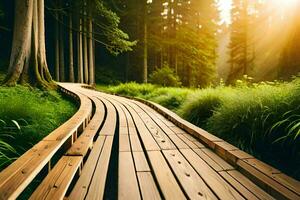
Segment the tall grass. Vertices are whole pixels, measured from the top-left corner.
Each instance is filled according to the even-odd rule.
[[[30,148],[57,127],[73,115],[76,110],[76,106],[72,103],[65,99],[58,93],[54,91],[43,91],[36,89],[20,86],[14,87],[0,87],[0,161],[1,165],[0,170],[7,165],[13,160]]]
[[[239,81],[236,87],[219,86],[214,88],[201,89],[167,88],[163,88],[156,86],[144,84],[141,85],[133,83],[119,85],[121,86],[108,87],[104,90],[125,95],[135,96],[156,102],[174,111],[185,119],[196,125],[205,129],[210,132],[242,149],[271,164],[292,176],[300,180],[300,82],[300,78],[296,78],[293,82],[272,82],[255,84]]]

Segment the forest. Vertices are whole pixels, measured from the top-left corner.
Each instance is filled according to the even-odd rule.
[[[58,82],[65,82],[86,84],[102,92],[151,101],[159,104],[175,113],[182,118],[250,154],[300,181],[300,12],[300,0],[13,0],[0,0],[0,172],[33,146],[75,114],[80,106],[59,91]]]

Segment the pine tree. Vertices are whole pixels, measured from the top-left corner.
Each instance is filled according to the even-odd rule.
[[[249,0],[233,0],[233,7],[231,13],[232,22],[231,27],[231,35],[229,47],[230,55],[230,61],[229,59],[230,66],[230,70],[229,75],[227,79],[227,83],[233,83],[234,80],[243,76],[249,73],[250,69],[252,68],[253,60],[253,48],[251,48],[252,43],[251,38],[252,36],[250,35],[251,17],[249,13]]]

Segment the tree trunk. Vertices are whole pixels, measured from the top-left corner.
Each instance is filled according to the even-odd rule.
[[[5,84],[11,86],[15,85],[18,83],[28,83],[45,88],[53,85],[52,79],[46,62],[45,43],[44,18],[44,0],[18,0],[15,4],[15,18],[13,40],[9,69],[5,80]]]
[[[148,82],[148,40],[147,35],[148,37],[147,22],[147,5],[145,1],[144,14],[144,38],[143,55],[143,82],[146,83]]]
[[[57,11],[55,11],[55,32],[54,36],[55,44],[55,79],[56,81],[60,81],[59,76],[59,70],[60,72],[59,65],[59,59],[60,61],[59,57],[60,53],[59,52],[59,24],[58,20],[59,22],[59,17]]]
[[[84,36],[83,41],[84,48],[83,46],[84,54],[84,83],[88,84],[89,82],[89,74],[88,57],[88,53],[87,36],[88,32],[87,29],[87,25],[86,8],[86,2],[84,2],[84,16],[83,31],[84,29],[83,38]]]
[[[80,16],[79,17],[79,32],[77,34],[77,42],[78,58],[78,80],[77,78],[78,83],[83,83],[83,67],[82,50],[82,20]]]
[[[69,80],[70,82],[74,82],[74,71],[73,54],[73,26],[72,17],[72,13],[70,13],[69,20]]]
[[[94,85],[95,81],[94,80],[94,56],[93,39],[93,26],[91,16],[90,17],[88,21],[89,29],[89,37],[88,41],[89,45],[89,83],[90,85]]]
[[[63,27],[64,17],[62,13],[60,16],[61,25],[60,23],[60,31],[59,36],[60,40],[59,44],[61,45],[59,45],[60,51],[59,49],[60,57],[60,81],[64,82],[65,80],[65,66],[64,49],[64,25]],[[63,6],[61,2],[61,7]]]

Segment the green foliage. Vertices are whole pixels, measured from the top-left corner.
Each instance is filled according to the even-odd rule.
[[[150,93],[149,94],[142,97],[143,98],[150,100],[159,104],[169,109],[173,110],[177,110],[184,102],[189,94],[192,93],[192,90],[183,88],[167,87],[163,88],[161,87],[154,90]]]
[[[214,110],[220,106],[222,102],[222,99],[225,94],[224,89],[222,88],[215,89],[209,88],[210,89],[200,90],[190,95],[185,102],[180,108],[178,112],[180,116],[194,124],[201,127],[202,125],[206,123],[207,119],[208,119],[214,114]]]
[[[106,37],[107,43],[102,42],[100,43],[104,44],[108,51],[114,55],[118,55],[120,53],[128,51],[132,51],[132,47],[136,45],[136,41],[129,41],[129,36],[119,28],[120,19],[116,13],[109,9],[107,5],[101,0],[94,0],[94,4],[96,5],[96,14],[103,20],[98,20],[99,22],[95,24],[98,25],[102,30],[102,34]],[[101,22],[104,21],[104,23]]]
[[[149,84],[140,84],[133,82],[129,82],[131,83],[121,84],[117,86],[114,86],[107,88],[107,91],[117,94],[134,97],[142,97],[145,95],[147,95],[154,91],[157,87],[157,86]]]
[[[96,73],[96,82],[99,84],[111,85],[115,85],[120,83],[120,79],[117,74],[113,71],[106,68],[97,68]]]
[[[15,87],[0,87],[0,156],[0,163],[2,163],[0,169],[8,164],[31,147],[73,115],[77,108],[73,104],[66,100],[58,93],[54,91],[42,91],[21,86],[17,86]]]
[[[258,157],[284,170],[291,175],[299,179],[300,177],[300,172],[298,167],[300,163],[300,141],[299,134],[300,128],[299,124],[300,118],[300,86],[299,80],[291,83],[275,84],[270,85],[265,83],[256,85],[250,87],[244,86],[236,89],[234,96],[225,98],[224,102],[215,111],[212,117],[208,119],[207,125],[203,125],[207,130],[217,134],[220,137],[249,152],[254,154]]]
[[[179,86],[181,85],[180,78],[175,74],[174,70],[169,67],[166,65],[165,64],[162,68],[158,69],[152,73],[149,77],[149,82],[150,82],[154,84],[165,86],[169,86],[174,87]]]

